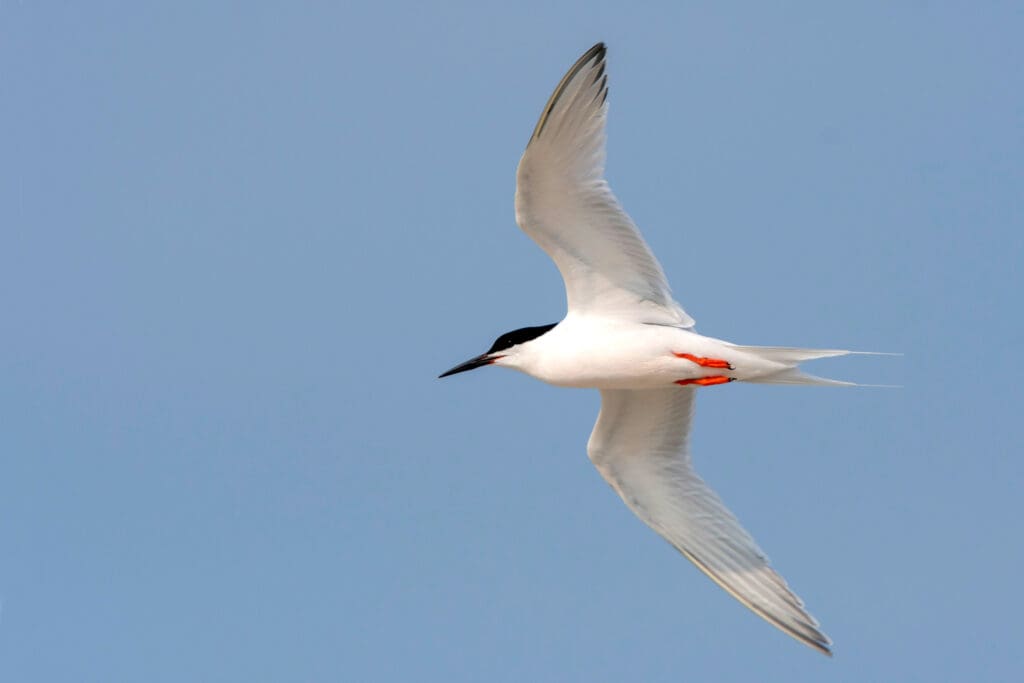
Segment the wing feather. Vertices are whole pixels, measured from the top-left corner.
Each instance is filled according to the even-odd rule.
[[[770,566],[767,558],[747,531],[716,495],[693,470],[687,446],[695,393],[693,388],[673,388],[664,390],[602,390],[602,408],[588,445],[589,456],[604,478],[639,518],[655,530],[721,587],[761,617],[793,637],[826,654],[831,654],[829,638],[819,629],[817,621],[804,609],[803,603]]]
[[[545,106],[518,167],[515,205],[518,225],[554,260],[566,284],[568,311],[603,315],[639,321],[693,327],[693,321],[674,300],[663,271],[628,215],[623,211],[604,178],[607,77],[605,70],[606,47],[601,42],[586,52],[567,72]]]

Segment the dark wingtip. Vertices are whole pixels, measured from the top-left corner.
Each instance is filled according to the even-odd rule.
[[[539,138],[550,115],[566,87],[582,69],[596,59],[600,66],[600,73],[597,77],[605,79],[601,91],[602,104],[607,96],[606,80],[607,76],[604,72],[604,62],[607,51],[605,42],[598,42],[586,51],[565,74],[555,89],[545,106],[542,114],[531,136],[531,140]]]

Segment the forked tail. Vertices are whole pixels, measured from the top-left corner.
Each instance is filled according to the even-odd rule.
[[[757,356],[762,359],[785,366],[779,370],[744,380],[754,383],[832,386],[868,386],[850,382],[820,377],[806,373],[797,367],[799,363],[810,360],[849,355],[900,355],[896,354],[829,349],[813,349],[789,347],[737,346],[743,351]]]

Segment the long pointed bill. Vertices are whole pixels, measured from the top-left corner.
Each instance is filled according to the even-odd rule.
[[[503,356],[485,353],[456,366],[440,375],[439,378],[443,378],[452,375],[492,364]]]

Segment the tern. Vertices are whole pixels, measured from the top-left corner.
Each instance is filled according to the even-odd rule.
[[[789,635],[829,656],[831,642],[746,530],[693,469],[689,449],[689,435],[697,389],[737,381],[786,384],[848,385],[852,383],[811,376],[797,368],[800,362],[855,353],[851,351],[739,345],[696,333],[694,320],[674,300],[662,268],[604,180],[607,101],[606,46],[600,42],[583,54],[564,76],[548,100],[518,166],[515,206],[517,224],[554,260],[566,287],[567,312],[562,322],[518,329],[501,335],[486,352],[443,373],[440,378],[490,365],[513,368],[552,385],[601,390],[601,410],[587,446],[590,461],[631,510],[741,604]]]

